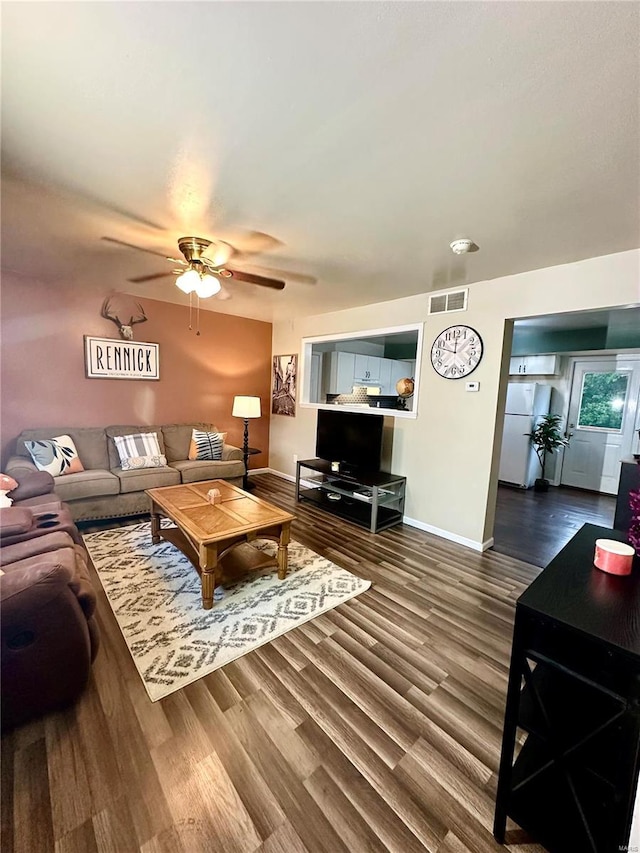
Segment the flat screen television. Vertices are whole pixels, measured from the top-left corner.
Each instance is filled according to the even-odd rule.
[[[378,471],[380,467],[384,417],[380,415],[337,411],[320,409],[318,415],[316,445],[316,456],[324,460],[340,462],[347,469],[370,471]]]

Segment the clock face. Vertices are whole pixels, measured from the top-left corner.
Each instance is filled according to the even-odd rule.
[[[463,325],[456,325],[448,328],[441,332],[435,340],[431,350],[431,359],[432,365],[438,374],[447,379],[459,379],[467,376],[474,371],[480,362],[483,354],[483,342],[477,331],[470,327]]]

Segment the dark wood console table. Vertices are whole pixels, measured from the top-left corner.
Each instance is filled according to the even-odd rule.
[[[552,853],[617,853],[638,842],[630,840],[640,761],[640,559],[636,557],[632,574],[623,578],[606,574],[592,566],[596,538],[625,540],[624,533],[586,523],[517,601],[493,835],[504,843],[507,815]],[[527,736],[513,763],[518,728]]]

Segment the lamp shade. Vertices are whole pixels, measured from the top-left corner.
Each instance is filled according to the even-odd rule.
[[[250,396],[235,396],[233,404],[232,416],[244,418],[257,418],[261,417],[260,397]]]

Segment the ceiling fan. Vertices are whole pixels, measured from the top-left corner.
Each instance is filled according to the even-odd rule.
[[[128,280],[133,283],[145,282],[176,274],[176,284],[185,294],[195,293],[199,298],[206,298],[219,294],[221,298],[229,298],[230,294],[222,285],[220,279],[242,281],[278,290],[284,289],[285,282],[277,279],[229,268],[225,265],[236,254],[240,253],[229,243],[191,236],[178,238],[178,247],[183,255],[183,259],[168,256],[154,250],[145,248],[110,237],[101,237],[106,241],[161,257],[175,264],[179,264],[180,268],[169,271],[140,276]]]

